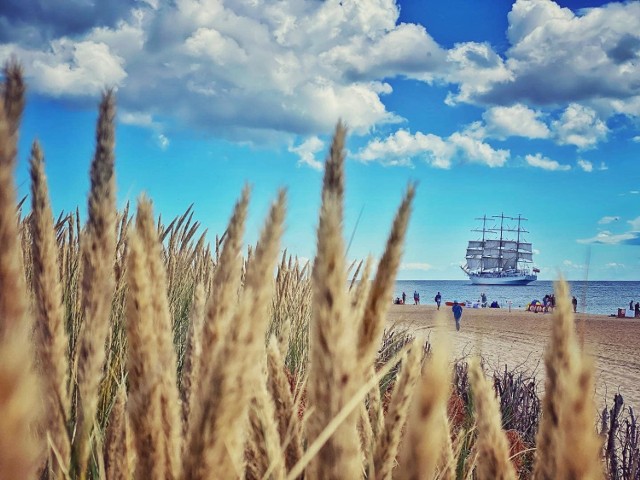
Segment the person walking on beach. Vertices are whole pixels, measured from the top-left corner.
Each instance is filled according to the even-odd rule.
[[[440,292],[437,292],[437,294],[434,299],[436,304],[437,304],[437,310],[439,310],[441,303],[441,296]]]
[[[452,310],[456,324],[456,330],[459,331],[460,329],[460,322],[463,310],[460,304],[459,305],[456,299],[452,307]]]
[[[635,318],[640,318],[640,302],[636,302],[635,307],[634,314],[635,312]]]
[[[414,305],[419,305],[419,302],[420,298],[419,294],[416,289],[416,291],[414,291]]]
[[[406,304],[406,294],[403,290],[402,295],[402,304]]]
[[[575,314],[577,311],[577,306],[578,302],[575,296],[573,296],[572,299],[573,310]]]

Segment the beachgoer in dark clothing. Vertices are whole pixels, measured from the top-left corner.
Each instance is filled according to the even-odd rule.
[[[640,302],[636,302],[635,307],[635,318],[640,318]]]
[[[414,291],[414,303],[415,305],[419,305],[420,297],[418,292],[416,291]]]
[[[441,296],[440,292],[437,292],[437,294],[434,299],[436,304],[437,304],[437,310],[439,310],[441,303]]]
[[[629,304],[629,310],[634,310],[634,306],[633,301],[632,299]]]
[[[497,301],[496,302],[495,300],[491,303],[490,308],[500,308],[500,307]]]
[[[456,330],[459,331],[460,329],[460,322],[463,310],[461,306],[462,305],[459,305],[457,301],[454,301],[454,303],[452,307],[452,310],[456,324]]]
[[[487,306],[487,297],[485,293],[483,292],[481,295],[481,305],[483,308]]]
[[[405,304],[406,304],[406,293],[404,292],[402,292],[402,303]]]
[[[578,302],[576,297],[574,296],[573,295],[572,300],[573,310],[575,314],[577,311],[577,306]]]

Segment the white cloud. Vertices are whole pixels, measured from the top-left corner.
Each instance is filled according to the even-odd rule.
[[[621,220],[619,216],[603,216],[598,222],[598,224],[607,224]]]
[[[597,170],[604,171],[608,170],[608,166],[606,165],[604,161],[603,160],[600,164],[600,165]]]
[[[560,119],[552,122],[552,127],[558,143],[562,145],[567,144],[574,145],[581,149],[593,148],[600,141],[606,138],[608,131],[606,124],[598,118],[596,112],[590,108],[575,104],[570,104],[563,113]]]
[[[640,216],[639,216],[634,219],[626,222],[629,223],[631,227],[632,231],[639,232],[640,232]]]
[[[72,37],[62,37],[43,47],[0,44],[0,62],[15,52],[24,63],[31,87],[39,93],[77,98],[94,97],[106,86],[117,85],[119,106],[131,112],[144,112],[155,118],[170,117],[194,127],[232,138],[254,139],[282,134],[315,135],[330,132],[338,118],[342,118],[353,132],[363,134],[380,125],[398,122],[403,120],[386,108],[380,97],[392,91],[384,79],[403,75],[428,81],[445,66],[446,53],[419,24],[398,24],[399,8],[395,0],[325,1],[290,0],[281,2],[197,0],[170,2],[159,8],[156,0],[135,1],[135,5],[115,27],[97,27]]]
[[[584,171],[589,173],[593,171],[593,166],[592,162],[582,159],[578,159],[577,162],[578,166]]]
[[[170,140],[164,134],[160,133],[161,134],[158,134],[156,138],[158,145],[162,150],[166,150],[169,146],[170,144]]]
[[[570,260],[566,259],[562,263],[565,268],[576,270],[581,270],[585,269],[585,265],[583,264],[577,264]]]
[[[633,232],[633,231],[620,234],[614,234],[611,232],[606,230],[597,233],[594,237],[583,239],[579,239],[577,243],[588,244],[596,244],[615,245],[619,244],[640,245],[640,232]]]
[[[400,266],[400,270],[415,270],[428,271],[433,269],[432,265],[428,263],[410,262],[408,263],[404,263]]]
[[[540,118],[542,114],[522,104],[506,107],[492,107],[483,113],[483,118],[486,123],[486,127],[487,135],[497,138],[502,139],[513,136],[520,136],[530,138],[548,138],[550,134],[549,128]]]
[[[632,141],[637,142],[635,143],[640,143],[640,135],[636,136],[635,135],[632,139]]]
[[[538,153],[534,155],[526,155],[525,160],[529,165],[538,168],[551,171],[565,171],[570,170],[571,167],[568,165],[564,165]]]
[[[140,112],[134,112],[124,111],[118,113],[118,119],[124,124],[145,127],[152,127],[156,125],[151,114],[144,113]]]
[[[623,264],[614,262],[610,262],[605,264],[605,268],[610,269],[623,269],[627,267]]]
[[[633,194],[639,194],[640,192],[640,191],[634,190],[633,190],[628,193]]]
[[[323,166],[322,162],[316,159],[316,154],[324,148],[324,142],[316,136],[312,136],[304,141],[303,143],[297,146],[289,146],[289,151],[298,155],[299,156],[298,165],[306,165],[317,170],[322,170]]]
[[[421,159],[433,166],[439,168],[450,168],[454,160],[458,159],[486,165],[490,167],[499,167],[504,165],[508,159],[510,154],[509,150],[498,150],[465,132],[456,132],[446,139],[432,134],[424,134],[420,132],[413,134],[406,130],[401,129],[383,139],[376,138],[372,140],[356,154],[356,158],[364,162],[376,161],[386,165],[411,165],[412,159]]]

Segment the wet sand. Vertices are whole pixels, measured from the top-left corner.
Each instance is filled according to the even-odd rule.
[[[548,343],[551,329],[552,314],[533,313],[514,309],[510,312],[506,309],[464,309],[460,331],[456,332],[451,308],[443,305],[440,310],[445,316],[446,334],[452,346],[452,360],[480,352],[490,368],[504,369],[505,363],[509,368],[522,367],[534,373],[540,381],[540,389],[544,389],[544,372],[543,353]],[[640,319],[621,319],[597,315],[576,313],[578,332],[583,334],[586,351],[595,358],[596,370],[596,385],[595,400],[600,409],[606,402],[611,406],[614,393],[622,393],[626,405],[633,406],[636,411],[640,408]],[[435,327],[436,306],[392,305],[387,318],[388,327],[394,324],[411,329],[417,337],[429,336]]]

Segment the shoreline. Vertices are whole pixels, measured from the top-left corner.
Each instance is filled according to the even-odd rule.
[[[504,368],[505,364],[510,368],[524,368],[537,378],[540,390],[544,390],[544,351],[549,341],[553,316],[551,313],[535,313],[520,309],[464,308],[460,332],[456,331],[450,307],[441,306],[439,313],[434,305],[391,305],[387,318],[386,329],[395,326],[408,329],[418,338],[427,339],[437,328],[436,316],[442,316],[444,324],[442,333],[451,346],[450,356],[452,361],[470,356],[479,352],[490,369]],[[577,332],[587,352],[595,360],[595,378],[596,390],[594,398],[599,409],[612,402],[614,393],[621,393],[626,404],[640,409],[640,319],[610,317],[606,315],[577,312],[575,316]]]

